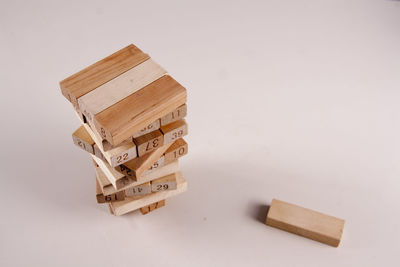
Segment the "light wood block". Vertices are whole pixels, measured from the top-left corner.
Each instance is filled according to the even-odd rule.
[[[128,177],[121,173],[117,171],[113,168],[106,162],[93,155],[91,155],[93,159],[99,166],[113,186],[114,188],[118,190],[125,186],[130,184],[136,181],[134,177]]]
[[[140,131],[133,135],[133,138],[136,138],[143,135],[151,132],[160,128],[160,121],[158,118],[156,121],[150,124],[144,128],[140,130]]]
[[[106,203],[114,201],[120,201],[125,199],[125,195],[124,192],[118,192],[106,196],[103,194],[96,176],[96,195],[97,203]]]
[[[136,145],[132,142],[128,140],[124,142],[118,146],[113,148],[106,151],[102,148],[102,140],[95,133],[88,124],[83,124],[84,127],[89,136],[94,140],[97,146],[97,152],[93,153],[100,158],[105,158],[108,163],[113,167],[115,167],[133,159],[137,157],[137,152]],[[99,156],[101,152],[102,156]]]
[[[164,164],[168,164],[173,161],[187,154],[188,152],[188,145],[182,137],[174,142],[164,154]]]
[[[125,195],[129,197],[136,196],[141,196],[146,195],[151,193],[151,186],[150,182],[148,182],[137,186],[131,187],[124,190],[125,191]]]
[[[164,116],[160,119],[161,125],[162,126],[169,124],[173,122],[184,118],[187,114],[187,105],[185,104],[179,107],[175,110]]]
[[[144,53],[138,48],[132,44],[97,62],[60,82],[60,86],[62,93],[74,106],[78,106],[77,99],[105,83],[111,80],[132,68],[149,59],[148,55]]]
[[[111,208],[116,216],[122,215],[149,205],[156,202],[166,199],[170,197],[175,196],[186,191],[187,189],[187,183],[183,176],[181,172],[177,172],[176,175],[177,185],[177,189],[173,190],[169,190],[163,191],[158,192],[147,195],[139,199],[133,199],[127,196],[124,201],[114,202],[110,203]]]
[[[117,77],[100,86],[78,99],[78,104],[79,108],[86,117],[87,121],[93,122],[93,116],[120,101],[126,97],[134,93],[163,76],[167,73],[164,69],[151,59],[149,59],[123,73]]]
[[[156,130],[151,132],[133,139],[133,140],[137,147],[137,153],[139,157],[141,157],[146,154],[160,147],[164,144],[164,139],[163,135],[160,130]]]
[[[151,181],[151,190],[152,192],[156,192],[168,190],[175,190],[177,187],[176,174],[172,174],[167,176]]]
[[[95,143],[84,127],[85,126],[80,126],[72,135],[73,140],[74,144],[78,146],[84,150],[92,154],[94,154],[94,149],[93,147]]]
[[[158,160],[151,165],[151,167],[143,174],[145,175],[150,173],[153,172],[159,168],[163,167],[164,165],[165,167],[165,157],[163,156],[161,156]]]
[[[305,237],[317,241],[336,247],[339,245],[343,230],[345,221],[331,216],[295,205],[285,202],[279,200],[273,199],[272,203],[269,210],[266,221],[267,225]]]
[[[186,102],[186,89],[183,87],[169,75],[164,75],[163,77],[148,85],[94,116],[94,124],[97,130],[101,135],[105,139],[111,144],[115,146],[132,136],[151,123],[173,111]]]
[[[133,182],[117,190],[114,187],[100,168],[96,168],[96,173],[98,172],[103,174],[101,176],[97,175],[97,178],[99,182],[101,188],[104,195],[109,195],[129,188],[135,186],[145,183],[158,178],[166,176],[179,171],[179,163],[177,160],[164,166],[159,168],[156,170],[150,173],[143,174],[139,181]]]
[[[135,180],[140,180],[142,175],[151,168],[152,165],[161,157],[162,157],[165,152],[172,144],[168,144],[162,146],[155,150],[141,157],[136,158],[121,165],[116,167],[115,170],[129,177],[131,177]]]
[[[161,127],[160,129],[164,136],[164,144],[167,144],[172,142],[188,134],[188,127],[185,121],[185,120],[182,119]]]
[[[165,206],[165,200],[161,200],[161,201],[156,202],[149,205],[145,207],[140,208],[140,210],[142,214],[143,215],[144,215],[157,209]]]

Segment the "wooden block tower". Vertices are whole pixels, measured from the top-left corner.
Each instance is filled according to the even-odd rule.
[[[184,119],[187,113],[186,101],[187,97],[186,89],[175,80],[159,65],[134,45],[129,45],[60,82],[61,93],[71,102],[82,124],[72,135],[75,144],[90,154],[94,164],[96,180],[96,198],[98,203],[108,203],[111,214],[120,215],[139,209],[143,215],[164,206],[166,199],[186,191],[187,183],[179,169],[178,159],[188,153],[188,146],[183,138],[188,132],[188,127]]]

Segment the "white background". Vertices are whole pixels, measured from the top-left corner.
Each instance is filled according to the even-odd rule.
[[[399,76],[400,72],[400,1],[279,1],[98,1],[0,1],[1,162],[0,266],[394,266],[399,264],[400,212]],[[132,42],[149,54],[188,89],[189,154],[181,160],[182,171],[189,183],[189,192],[168,200],[165,207],[145,216],[137,212],[121,217],[110,216],[106,207],[95,202],[94,172],[88,154],[73,145],[71,134],[79,125],[71,105],[61,94],[57,82],[125,46]],[[333,215],[347,220],[340,248],[334,248],[263,225],[265,207],[273,197]]]

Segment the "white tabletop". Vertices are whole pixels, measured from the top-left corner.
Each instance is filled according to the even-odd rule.
[[[0,173],[2,181],[0,227],[0,266],[349,266],[395,266],[398,261],[400,230],[400,132],[399,119],[400,87],[400,1],[388,1],[109,1],[1,1],[0,9],[1,150]],[[80,125],[71,105],[61,94],[58,82],[94,62],[125,46],[132,42],[149,54],[188,90],[189,154],[180,161],[190,189],[184,194],[167,200],[165,207],[144,216],[137,212],[121,217],[110,216],[106,206],[95,203],[94,170],[89,156],[72,143],[71,133]],[[334,248],[263,225],[267,206],[274,197],[347,220],[340,248]]]

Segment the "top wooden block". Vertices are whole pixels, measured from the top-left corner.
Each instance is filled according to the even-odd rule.
[[[105,83],[111,80],[150,58],[148,55],[144,53],[138,48],[132,44],[97,62],[77,73],[67,78],[60,82],[61,91],[66,98],[75,106],[77,106],[77,99]]]
[[[149,124],[175,110],[182,105],[186,103],[186,89],[170,76],[166,75],[146,86],[115,104],[99,113],[94,116],[94,125],[96,129],[102,136],[105,139],[114,146],[119,144],[133,135]]]
[[[337,218],[315,211],[278,200],[274,199],[273,200],[267,215],[266,224],[292,233],[296,234],[336,247],[339,245],[344,227],[344,220]]]

